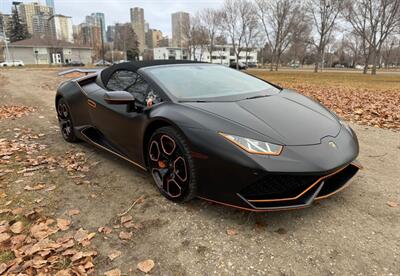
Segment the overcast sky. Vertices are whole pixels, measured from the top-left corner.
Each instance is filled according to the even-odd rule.
[[[160,29],[164,34],[171,35],[171,13],[178,11],[185,11],[193,14],[204,8],[216,8],[222,5],[223,0],[178,0],[174,1],[170,0],[54,0],[56,13],[65,15],[72,16],[73,24],[78,24],[84,21],[85,16],[93,12],[104,12],[107,26],[119,22],[121,23],[130,21],[129,8],[138,6],[144,9],[145,19],[150,24],[150,28]],[[7,14],[11,12],[11,7],[13,0],[0,0],[0,11]],[[36,2],[45,3],[45,0],[34,1],[30,0],[18,0],[25,3]]]

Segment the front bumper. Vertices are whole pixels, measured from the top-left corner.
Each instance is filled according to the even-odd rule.
[[[356,160],[346,166],[332,173],[324,175],[299,175],[295,176],[291,175],[274,175],[272,179],[270,176],[247,186],[242,192],[235,195],[238,198],[230,197],[223,201],[219,201],[204,197],[199,198],[216,203],[250,211],[274,211],[298,209],[305,208],[311,206],[315,201],[327,198],[337,193],[347,187],[349,181],[362,167]],[[265,185],[264,181],[269,181],[268,183],[274,182],[273,185]],[[290,184],[284,181],[290,179]]]
[[[343,131],[336,137],[328,137],[321,139],[321,144],[306,146],[287,146],[280,156],[262,156],[249,154],[221,138],[220,142],[207,132],[193,134],[189,132],[192,142],[192,155],[196,165],[198,180],[198,193],[200,198],[230,206],[253,211],[271,211],[302,208],[309,206],[316,200],[328,197],[343,189],[362,166],[355,159],[358,154],[358,141],[349,133]],[[330,148],[328,142],[333,141],[338,145],[335,149]],[[210,146],[210,140],[215,142]]]

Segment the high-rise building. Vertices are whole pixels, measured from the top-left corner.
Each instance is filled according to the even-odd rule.
[[[142,53],[146,47],[145,42],[145,27],[144,12],[143,8],[135,7],[130,9],[131,21],[132,27],[136,34],[139,44],[139,51]]]
[[[4,14],[0,12],[0,41],[5,35],[5,34],[7,31],[8,26],[11,19],[11,15],[5,14]]]
[[[74,42],[73,33],[72,20],[70,16],[58,15],[54,15],[49,18],[51,28],[51,32],[53,36],[55,39],[69,42],[73,43]]]
[[[147,33],[146,34],[146,44],[148,48],[152,49],[158,47],[159,47],[159,43],[163,38],[162,32],[159,30],[153,29],[149,29]]]
[[[190,22],[190,18],[189,13],[183,12],[177,12],[172,14],[172,46],[174,47],[178,47],[182,48],[187,46],[187,39],[186,30],[188,29]]]
[[[32,35],[35,35],[33,27],[33,18],[35,15],[38,16],[49,16],[53,15],[53,8],[45,5],[42,5],[36,2],[32,2],[34,3],[22,3],[18,4],[18,11],[22,21],[26,24],[28,32]]]
[[[107,38],[107,42],[112,42],[114,41],[115,33],[115,25],[111,25],[107,26],[107,32],[106,34]]]
[[[32,16],[32,27],[34,36],[42,38],[51,36],[51,23],[50,21],[51,15],[50,15],[46,13],[40,13]]]
[[[53,10],[53,12],[55,12],[54,1],[55,0],[46,0],[46,5],[52,8]]]
[[[146,34],[149,30],[150,29],[149,24],[147,21],[145,21],[144,26],[144,31]]]
[[[102,35],[105,42],[106,40],[106,32],[105,21],[105,17],[104,13],[98,12],[94,13],[92,13],[91,16],[93,19],[93,21],[94,25],[99,26],[102,31]]]

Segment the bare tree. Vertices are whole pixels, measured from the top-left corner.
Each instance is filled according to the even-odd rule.
[[[248,66],[249,54],[249,52],[253,50],[256,46],[262,44],[260,45],[264,44],[259,40],[260,30],[256,14],[256,10],[257,10],[255,5],[251,4],[251,10],[248,15],[247,24],[244,37],[244,42],[246,66]]]
[[[210,54],[210,63],[212,63],[212,59],[216,37],[218,36],[221,24],[222,14],[222,12],[218,10],[210,9],[204,9],[200,14],[200,23],[207,35],[207,36],[209,43],[207,46],[207,49]]]
[[[345,3],[344,16],[351,25],[356,33],[362,37],[366,42],[365,48],[368,48],[372,63],[372,69],[371,74],[376,74],[376,68],[383,45],[388,36],[398,28],[400,23],[400,0],[352,0]]]
[[[221,27],[224,30],[231,41],[233,51],[235,55],[236,59],[236,68],[239,69],[239,62],[240,54],[242,50],[245,35],[251,18],[252,8],[251,2],[247,0],[225,0],[223,8],[222,17],[222,23]]]
[[[310,41],[311,34],[312,30],[311,24],[311,20],[304,11],[299,11],[297,16],[302,19],[298,23],[293,26],[290,45],[288,51],[291,58],[291,63],[295,64],[299,63],[300,65],[304,65],[311,46]]]
[[[275,64],[275,70],[278,70],[278,68],[282,54],[287,49],[290,44],[294,28],[300,21],[303,18],[299,17],[300,6],[298,1],[288,0],[277,0],[273,1],[267,0],[256,0],[257,10],[258,10],[257,14],[262,24],[263,29],[265,33],[266,40],[270,47],[272,52],[270,70],[272,71]]]
[[[205,29],[201,24],[200,16],[201,15],[197,14],[191,17],[189,21],[183,27],[183,32],[187,40],[186,42],[189,55],[189,59],[195,58],[196,50],[199,49],[200,51],[200,61],[202,58],[202,56],[207,45],[208,44],[207,33]]]
[[[315,32],[315,38],[311,40],[312,44],[315,46],[316,52],[316,60],[315,65],[314,72],[318,72],[319,68],[319,64],[322,60],[323,55],[324,56],[326,47],[329,42],[337,20],[340,13],[342,9],[343,0],[309,0],[306,5],[306,9],[310,15],[312,19],[313,25]]]
[[[394,36],[390,36],[383,44],[382,47],[382,51],[381,56],[382,56],[385,68],[388,69],[390,64],[390,62],[393,66],[395,63],[395,53],[396,39]]]

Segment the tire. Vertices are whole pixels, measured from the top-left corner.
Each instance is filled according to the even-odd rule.
[[[70,113],[70,109],[66,102],[63,98],[62,98],[58,100],[57,105],[57,113],[60,129],[63,137],[67,142],[74,143],[79,141],[74,132],[74,128],[71,115]]]
[[[162,194],[168,199],[175,202],[186,202],[196,197],[197,191],[196,172],[194,164],[187,141],[184,136],[173,127],[163,127],[156,130],[152,135],[148,143],[147,152],[148,164],[149,170],[156,185]]]

